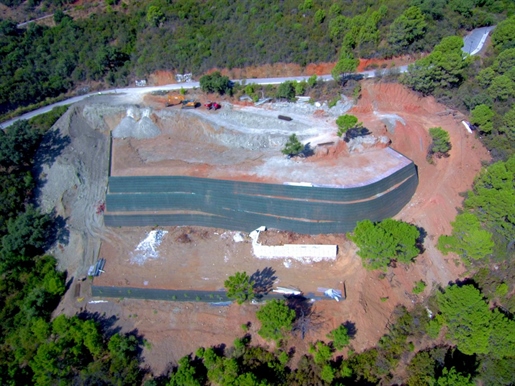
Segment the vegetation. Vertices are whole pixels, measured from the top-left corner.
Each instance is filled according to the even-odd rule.
[[[420,253],[417,243],[420,236],[420,233],[416,226],[404,222],[391,219],[387,219],[380,222],[374,223],[369,220],[365,220],[358,222],[353,232],[349,237],[358,247],[358,254],[363,260],[364,266],[369,269],[385,269],[390,265],[392,261],[397,261],[403,263],[408,263]]]
[[[237,272],[231,276],[224,282],[224,286],[227,291],[227,296],[228,298],[236,300],[238,304],[242,304],[243,302],[248,301],[253,299],[255,295],[253,289],[255,282],[250,279],[246,272]]]
[[[266,339],[271,339],[277,341],[284,339],[287,332],[291,331],[295,317],[295,311],[290,309],[284,301],[276,300],[269,301],[256,312],[256,316],[261,323],[261,327],[258,333],[261,336]]]
[[[202,76],[199,81],[201,90],[208,93],[218,93],[220,96],[231,91],[231,82],[227,76],[222,76],[220,72],[217,71],[211,74]]]
[[[448,132],[440,127],[429,128],[429,133],[432,139],[432,143],[430,146],[429,154],[435,154],[439,157],[444,156],[448,156],[448,153],[451,148],[450,137]]]
[[[413,288],[412,292],[415,294],[419,294],[423,292],[427,285],[426,284],[423,280],[420,280],[416,282],[414,287]]]
[[[343,325],[340,325],[340,326],[333,330],[328,334],[327,335],[328,338],[332,340],[333,347],[338,350],[342,349],[350,343],[350,338],[348,333],[348,329]]]
[[[347,114],[340,116],[336,119],[336,123],[338,127],[338,130],[337,135],[340,137],[345,134],[348,130],[356,127],[360,127],[362,124],[357,122],[359,121],[358,120],[356,116],[348,114]]]
[[[303,151],[304,147],[304,146],[298,139],[296,135],[297,134],[291,134],[283,149],[280,151],[285,155],[290,156],[294,156],[299,154],[299,153]]]
[[[344,82],[355,69],[357,57],[382,57],[400,53],[433,51],[413,65],[402,81],[422,94],[432,94],[442,102],[469,114],[496,162],[486,167],[476,180],[452,226],[452,233],[437,240],[440,251],[458,253],[467,264],[472,281],[455,284],[434,293],[424,304],[415,304],[411,312],[397,306],[386,333],[373,348],[341,358],[332,351],[344,348],[355,331],[342,325],[327,335],[332,343],[314,342],[309,353],[290,365],[290,351],[280,349],[274,352],[252,345],[248,337],[236,339],[232,348],[203,348],[181,360],[169,376],[149,380],[149,384],[189,385],[224,384],[239,385],[389,384],[426,385],[515,384],[515,309],[513,256],[515,235],[515,72],[515,23],[514,8],[512,1],[424,0],[372,2],[351,1],[344,7],[331,1],[256,2],[221,4],[212,0],[202,3],[157,1],[145,6],[108,0],[109,14],[96,14],[82,20],[74,20],[63,12],[55,12],[56,27],[48,28],[32,24],[24,31],[8,20],[0,21],[0,114],[94,84],[125,85],[158,69],[200,74],[212,68],[233,67],[284,61],[302,64],[339,59],[333,75]],[[65,289],[66,274],[57,271],[54,257],[39,255],[55,236],[51,217],[29,204],[34,183],[31,173],[36,150],[43,134],[66,108],[26,122],[22,121],[0,133],[0,240],[0,384],[140,384],[144,373],[139,366],[142,337],[105,331],[88,315],[50,318]],[[352,236],[366,267],[385,269],[394,262],[410,262],[419,252],[420,233],[415,226],[390,219],[379,223],[359,222]],[[297,315],[284,301],[270,301],[258,310],[261,337],[278,341],[286,337]],[[462,56],[460,30],[497,23],[490,50],[479,61]],[[201,81],[207,92],[233,93],[229,79],[216,72]],[[252,297],[251,281],[243,272],[229,279],[236,300]],[[289,99],[316,86],[316,77],[306,82],[287,82],[276,96]],[[449,139],[439,130],[434,132],[435,154],[450,151]],[[245,91],[255,99],[262,88],[246,86]],[[413,288],[413,294],[424,290],[425,283],[419,280]],[[59,6],[67,2],[44,0],[45,7]],[[2,0],[7,6],[19,5],[19,0]],[[286,154],[297,154],[303,149],[297,145]],[[28,1],[27,6],[36,6],[39,1]]]

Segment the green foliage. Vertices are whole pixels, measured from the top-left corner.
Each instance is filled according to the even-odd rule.
[[[401,82],[426,95],[432,92],[437,88],[451,88],[458,87],[464,79],[465,70],[469,65],[472,60],[468,57],[464,57],[462,52],[463,42],[462,38],[457,36],[450,36],[444,38],[433,50],[431,54],[413,64],[408,67],[408,73],[401,78]]]
[[[415,42],[423,37],[427,28],[427,24],[419,7],[412,6],[397,18],[393,22],[390,26],[387,39],[389,44],[392,48],[392,53],[397,54],[404,52]]]
[[[28,205],[25,212],[14,219],[10,219],[7,223],[7,229],[8,233],[1,239],[1,248],[0,257],[2,265],[2,270],[8,269],[19,259],[26,260],[27,257],[32,257],[41,252],[48,241],[52,228],[52,220],[50,216],[45,214],[40,214],[39,211]]]
[[[334,329],[327,334],[327,338],[331,339],[332,341],[333,347],[337,350],[341,350],[350,343],[350,337],[349,337],[347,328],[343,325],[340,325],[340,326],[335,329]]]
[[[432,139],[431,150],[432,154],[433,153],[447,154],[451,148],[450,137],[448,132],[444,130],[440,127],[429,128],[429,133]]]
[[[453,229],[451,236],[443,235],[439,237],[437,246],[440,251],[445,254],[452,252],[461,256],[466,262],[481,259],[492,253],[494,245],[491,233],[482,229],[480,222],[476,216],[470,213],[463,213],[456,216],[455,222],[451,222]]]
[[[158,6],[153,5],[149,6],[149,7],[147,11],[146,19],[149,24],[150,25],[156,27],[158,26],[164,21],[165,17],[162,11]]]
[[[236,300],[239,305],[246,301],[252,300],[254,297],[254,293],[253,289],[255,282],[250,279],[246,272],[237,272],[231,276],[224,282],[224,286],[227,291],[227,296],[228,298]]]
[[[502,51],[509,48],[515,48],[515,15],[498,24],[492,34],[492,43],[497,51]]]
[[[414,288],[413,286],[412,292],[415,294],[419,294],[423,292],[427,285],[426,284],[423,280],[420,280],[416,282]]]
[[[54,107],[51,111],[34,117],[29,120],[30,125],[35,129],[36,129],[41,133],[48,131],[53,125],[67,110],[69,106],[65,105],[66,106],[60,106]]]
[[[381,222],[373,223],[369,220],[359,221],[350,238],[359,247],[358,255],[362,258],[365,268],[370,269],[386,269],[392,260],[404,263],[408,263],[420,253],[416,243],[421,234],[416,226],[404,222],[391,219],[386,219]]]
[[[352,53],[346,49],[342,48],[339,59],[331,73],[334,80],[338,82],[342,79],[345,80],[345,77],[349,74],[355,72],[357,67],[359,63],[359,59],[356,59]]]
[[[211,74],[202,76],[199,81],[201,90],[208,93],[217,93],[222,95],[231,91],[231,82],[227,76],[222,76],[219,71],[216,71]]]
[[[0,164],[3,168],[8,169],[12,167],[27,165],[33,157],[40,140],[40,135],[26,120],[19,120],[4,130],[0,131]]]
[[[438,379],[436,385],[439,386],[473,386],[476,384],[470,380],[470,375],[465,376],[457,372],[453,366],[449,371],[446,367],[443,369],[442,374]]]
[[[312,355],[313,353],[314,362],[319,365],[323,365],[328,363],[331,360],[332,356],[332,352],[331,347],[323,342],[319,341],[314,345],[311,345],[310,350],[309,350]]]
[[[256,312],[256,316],[261,323],[261,327],[258,333],[261,336],[266,339],[271,339],[277,341],[284,339],[286,333],[291,331],[295,317],[295,312],[288,307],[284,301],[274,299],[274,300],[269,301]]]
[[[440,293],[437,297],[438,303],[444,322],[448,328],[448,336],[457,346],[460,351],[467,355],[478,354],[485,354],[489,352],[489,342],[492,326],[491,327],[492,316],[487,304],[484,300],[479,290],[470,285],[465,285],[461,287],[455,285],[447,288],[444,293]]]
[[[294,100],[295,96],[295,83],[292,81],[285,81],[279,85],[278,90],[277,88],[276,98],[283,98],[289,100]]]
[[[515,107],[512,107],[504,116],[502,120],[502,125],[499,129],[500,132],[504,133],[509,140],[514,141],[515,141]]]
[[[199,372],[195,366],[191,362],[191,358],[187,356],[180,359],[178,363],[178,367],[176,371],[172,374],[167,386],[200,386],[204,385],[205,380],[203,376]]]
[[[515,84],[508,75],[500,75],[493,78],[491,83],[487,90],[488,95],[496,101],[506,101],[510,98],[515,97]]]
[[[304,149],[304,145],[299,141],[296,135],[297,134],[291,134],[282,150],[280,151],[285,155],[293,155],[293,156],[298,154]]]
[[[363,124],[359,123],[358,124],[358,119],[357,117],[353,115],[346,114],[341,116],[340,116],[336,119],[336,123],[338,127],[338,131],[337,135],[340,137],[347,132],[347,131],[352,128],[359,127]]]
[[[470,122],[475,125],[478,125],[481,131],[485,133],[491,133],[493,128],[492,120],[494,116],[493,110],[488,106],[484,104],[480,104],[475,107],[471,112],[471,117]]]
[[[480,174],[477,178],[472,189],[464,203],[465,208],[471,211],[478,217],[480,222],[489,230],[503,237],[507,243],[514,239],[515,231],[515,156],[513,156],[505,162],[500,161],[491,165]]]

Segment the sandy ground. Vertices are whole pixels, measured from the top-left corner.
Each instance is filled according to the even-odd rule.
[[[362,98],[351,111],[375,134],[388,136],[392,141],[392,147],[417,163],[420,182],[415,196],[397,217],[423,227],[427,234],[424,245],[426,249],[413,265],[391,268],[385,273],[364,271],[352,245],[341,235],[315,236],[307,240],[291,234],[269,234],[266,242],[300,242],[338,244],[338,260],[307,265],[281,260],[259,260],[253,257],[249,241],[235,243],[232,233],[214,229],[181,227],[168,228],[159,250],[159,257],[147,260],[143,265],[131,264],[131,254],[150,229],[107,229],[102,226],[102,214],[96,214],[96,206],[103,198],[106,183],[107,133],[117,125],[125,114],[126,106],[90,107],[86,104],[68,113],[58,122],[57,131],[71,140],[42,173],[41,199],[48,208],[56,205],[58,213],[68,220],[69,242],[63,241],[53,251],[70,276],[80,276],[93,257],[100,240],[104,241],[99,255],[108,259],[107,274],[98,280],[97,284],[128,285],[167,288],[191,288],[220,289],[225,277],[237,270],[245,270],[250,274],[268,267],[273,268],[276,284],[297,286],[306,291],[315,291],[318,286],[339,288],[345,283],[347,298],[344,302],[326,301],[315,302],[314,307],[321,315],[323,327],[304,341],[294,337],[289,344],[296,347],[299,355],[307,350],[307,340],[323,339],[329,330],[346,321],[354,322],[358,331],[352,345],[357,350],[362,350],[375,344],[386,328],[392,311],[396,304],[410,305],[419,298],[410,293],[415,281],[422,279],[428,284],[426,295],[434,283],[445,284],[458,278],[464,270],[450,257],[443,256],[433,247],[439,235],[450,231],[450,225],[462,200],[460,193],[469,189],[482,161],[489,159],[487,152],[473,135],[468,134],[460,122],[460,117],[429,98],[421,98],[401,86],[393,84],[375,84],[371,81],[363,84]],[[73,314],[82,310],[117,318],[116,325],[123,331],[138,330],[153,346],[144,352],[146,362],[156,374],[163,372],[170,363],[202,346],[231,343],[235,337],[242,335],[241,324],[254,321],[254,305],[219,308],[201,304],[108,299],[103,303],[89,303],[88,281],[82,283],[77,298],[74,291],[69,291],[57,313]],[[449,131],[453,147],[450,157],[439,159],[431,166],[425,159],[429,141],[428,128],[439,126]],[[251,333],[255,342],[262,343],[256,334],[257,323],[253,323]]]

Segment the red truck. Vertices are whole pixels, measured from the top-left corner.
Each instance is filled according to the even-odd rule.
[[[209,110],[217,110],[221,108],[221,105],[216,102],[209,102],[205,104],[205,107]]]

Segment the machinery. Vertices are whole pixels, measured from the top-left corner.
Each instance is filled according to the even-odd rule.
[[[205,107],[209,110],[217,110],[221,108],[221,105],[219,103],[215,102],[209,102],[205,104]]]
[[[185,99],[183,95],[174,95],[170,94],[169,93],[168,98],[166,105],[167,107],[170,106],[178,105],[184,102]]]
[[[183,101],[182,102],[182,108],[185,109],[192,109],[197,107],[201,105],[197,101],[191,100],[185,100]]]

